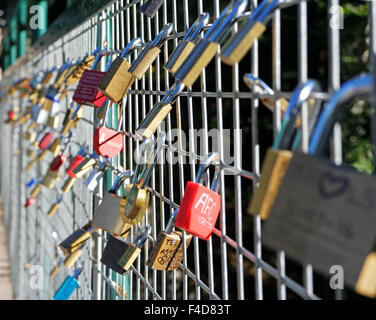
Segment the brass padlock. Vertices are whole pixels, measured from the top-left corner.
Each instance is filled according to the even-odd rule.
[[[61,250],[62,250],[64,254],[68,256],[77,250],[91,237],[92,233],[96,231],[97,229],[96,227],[92,226],[92,222],[88,222],[88,223],[81,228],[80,228],[75,231],[64,240],[58,245]]]
[[[122,220],[126,223],[135,224],[139,222],[144,216],[149,203],[150,193],[147,186],[151,176],[152,170],[156,162],[158,155],[162,148],[166,137],[166,133],[162,131],[156,141],[153,138],[144,140],[140,148],[139,155],[136,162],[137,164],[135,172],[133,175],[131,184],[125,189],[125,197],[120,200],[120,213]],[[147,161],[140,175],[140,170],[144,158]],[[152,147],[151,153],[147,154],[147,148],[151,145]]]
[[[128,86],[124,86],[124,80],[127,76],[130,65],[128,61],[125,57],[129,55],[133,50],[142,46],[143,44],[141,38],[136,38],[128,43],[128,44],[120,56],[115,59],[107,68],[106,73],[101,81],[98,86],[99,91],[100,91],[108,98],[115,103],[119,103],[124,96]]]
[[[47,214],[49,216],[47,217],[52,217],[58,209],[60,204],[62,201],[63,197],[61,196],[59,196],[55,203],[52,205]]]
[[[275,10],[290,6],[297,3],[297,1],[285,0],[274,1],[268,0],[264,0],[252,13],[251,15],[245,23],[241,25],[237,33],[233,35],[223,47],[221,51],[221,59],[225,64],[233,65],[239,62],[251,48],[255,40],[259,38],[265,32],[267,22],[271,19]]]
[[[183,258],[183,235],[181,231],[172,231],[174,223],[178,210],[177,208],[170,218],[165,230],[159,233],[156,243],[154,244],[151,252],[146,263],[149,268],[159,270],[176,270],[179,266]],[[186,248],[188,247],[192,239],[192,234],[185,234],[185,240]]]
[[[261,176],[258,187],[252,198],[247,211],[251,214],[255,215],[259,214],[261,219],[267,219],[278,192],[280,186],[287,170],[292,157],[292,153],[289,149],[295,150],[300,142],[300,131],[296,134],[296,138],[293,140],[295,129],[295,123],[299,112],[304,102],[308,100],[312,92],[316,89],[320,89],[319,84],[313,80],[308,80],[307,82],[297,87],[294,91],[287,109],[284,115],[280,131],[274,142],[273,147],[269,148],[262,167]],[[317,103],[309,125],[309,133],[313,128],[320,110],[320,105]]]
[[[51,279],[54,278],[58,271],[60,266],[62,265],[60,264],[63,264],[64,259],[62,258],[58,260],[55,264],[49,275]]]
[[[125,273],[125,270],[117,263],[122,256],[126,250],[128,248],[129,244],[126,240],[121,237],[115,237],[110,235],[108,239],[105,247],[103,251],[101,259],[101,263],[118,273],[121,274]],[[130,227],[123,236],[126,237],[130,229]]]
[[[61,138],[55,138],[54,142],[52,143],[46,151],[48,150],[48,151],[52,152],[54,157],[55,157],[60,153],[61,149]]]
[[[93,223],[94,226],[107,231],[116,235],[124,234],[124,230],[127,230],[132,226],[124,221],[120,215],[120,204],[121,198],[117,196],[117,192],[120,187],[129,176],[130,172],[125,170],[115,181],[111,188],[104,196],[100,205],[98,209],[94,214]]]
[[[130,243],[129,244],[125,251],[119,260],[118,263],[122,268],[124,271],[128,271],[141,252],[141,248],[145,243],[147,239],[153,240],[152,239],[150,235],[152,228],[152,227],[149,223],[149,225],[145,227],[143,233],[139,232],[135,239]]]
[[[35,153],[36,155],[35,151],[29,148],[28,150],[27,148],[26,155],[29,159],[30,158],[35,157]]]
[[[167,116],[172,109],[172,105],[181,93],[185,86],[183,83],[179,82],[174,84],[168,91],[162,99],[161,101],[156,103],[139,125],[135,132],[137,136],[148,139],[154,134],[159,126],[162,122]]]
[[[170,56],[164,67],[166,69],[173,74],[177,71],[193,49],[198,39],[200,34],[204,27],[208,24],[210,16],[206,11],[205,13],[201,14],[198,18],[192,25],[187,32],[182,40]]]
[[[95,166],[97,162],[98,156],[96,153],[97,152],[94,152],[88,156],[86,156],[84,160],[74,168],[73,167],[72,173],[77,177],[75,178],[80,178],[86,174],[91,168]]]
[[[80,247],[66,258],[63,263],[67,268],[71,268],[78,259],[82,254],[82,251],[83,245]]]
[[[42,187],[41,184],[37,184],[31,192],[30,194],[30,198],[36,198],[37,196],[40,192]]]
[[[214,57],[218,51],[220,44],[231,29],[233,24],[236,22],[248,5],[248,0],[243,0],[241,1],[233,1],[224,9],[219,17],[215,21],[208,31],[205,34],[204,38],[198,42],[193,50],[175,74],[175,78],[179,81],[183,82],[186,87],[192,86],[193,84],[201,74],[203,69],[205,68]]]

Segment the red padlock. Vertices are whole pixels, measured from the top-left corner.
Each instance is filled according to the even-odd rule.
[[[59,170],[60,166],[65,162],[67,158],[65,154],[63,153],[54,158],[52,162],[50,163],[49,170],[51,171],[55,171]]]
[[[31,198],[28,198],[24,206],[24,208],[30,207],[29,206],[34,204],[35,203],[35,199],[33,197],[29,197]]]
[[[220,196],[218,193],[219,185],[219,167],[216,165],[216,169],[211,188],[211,190],[202,184],[202,179],[205,177],[206,171],[211,163],[215,162],[219,165],[219,155],[216,153],[211,153],[206,161],[201,165],[195,182],[188,181],[186,187],[184,194],[175,222],[175,226],[202,239],[207,240],[209,239],[214,229],[220,210],[221,205]]]
[[[121,151],[123,147],[123,135],[120,131],[121,126],[123,121],[122,116],[121,117],[117,131],[101,126],[95,129],[94,136],[93,147],[97,154],[105,157],[110,159],[118,155]],[[104,114],[103,121],[103,125],[107,116],[108,106],[106,106],[106,110]]]
[[[15,119],[15,112],[13,110],[9,110],[11,111],[8,111],[8,120],[10,120],[10,121]]]
[[[105,72],[98,71],[92,70],[85,70],[82,76],[78,85],[77,86],[73,96],[73,101],[81,105],[85,105],[100,108],[106,99],[106,96],[98,90],[98,86],[105,74]]]
[[[50,145],[53,138],[53,134],[51,133],[46,133],[42,139],[41,140],[39,144],[39,148],[42,150],[46,150],[49,146]]]

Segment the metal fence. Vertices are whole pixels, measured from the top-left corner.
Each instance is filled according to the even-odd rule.
[[[222,65],[218,55],[203,73],[195,86],[184,91],[162,127],[168,134],[162,158],[154,170],[150,184],[152,196],[143,224],[152,223],[154,240],[182,199],[186,182],[195,178],[200,160],[214,149],[218,149],[223,161],[226,156],[224,146],[230,145],[233,162],[221,168],[221,210],[218,227],[208,242],[194,238],[190,247],[184,249],[183,263],[177,271],[152,271],[145,264],[152,245],[147,243],[128,275],[122,276],[105,267],[99,261],[108,235],[100,230],[86,245],[78,263],[85,267],[79,279],[80,286],[71,299],[126,299],[113,284],[119,284],[128,294],[129,299],[263,299],[265,280],[274,291],[274,298],[283,299],[291,298],[320,299],[314,288],[314,271],[310,265],[302,266],[301,278],[289,276],[284,252],[273,253],[273,259],[263,260],[260,218],[248,216],[247,209],[251,193],[256,184],[260,169],[260,149],[269,147],[259,145],[259,126],[258,122],[259,98],[241,84],[244,72],[259,76],[259,61],[263,57],[256,40],[251,52],[244,58],[250,60],[251,70],[240,70],[237,64],[232,70],[232,79],[222,78],[222,70],[228,66]],[[54,278],[50,280],[49,273],[60,254],[56,244],[91,219],[103,195],[117,175],[114,171],[104,178],[97,194],[91,194],[79,180],[64,198],[58,212],[50,219],[46,213],[57,198],[57,190],[43,191],[33,206],[25,209],[23,205],[30,191],[26,187],[27,181],[45,173],[52,156],[51,154],[28,171],[24,169],[29,160],[24,152],[31,146],[21,138],[26,128],[2,125],[1,155],[1,190],[5,222],[7,229],[15,299],[51,299],[64,278],[73,271],[61,267]],[[141,143],[133,135],[135,129],[156,101],[162,97],[174,80],[163,66],[185,32],[200,13],[207,11],[216,18],[228,1],[178,0],[166,1],[153,19],[145,18],[138,9],[142,1],[110,1],[107,7],[88,19],[50,46],[31,61],[5,74],[7,80],[15,80],[61,64],[68,59],[76,59],[95,49],[105,41],[108,48],[120,53],[129,41],[139,36],[146,42],[152,40],[164,24],[172,21],[176,31],[162,47],[162,52],[142,80],[137,80],[129,93],[126,106],[123,110],[124,124],[124,148],[121,156],[112,159],[113,166],[121,171],[135,168],[134,153]],[[297,5],[298,75],[296,85],[308,79],[308,42],[307,1],[302,0]],[[281,96],[288,98],[292,92],[281,92],[281,84],[283,61],[281,54],[281,18],[283,11],[277,10],[269,27],[272,35],[272,88]],[[340,29],[328,27],[329,92],[316,93],[316,97],[324,102],[340,85]],[[74,155],[83,143],[92,144],[95,113],[93,108],[84,107],[84,117],[72,131],[73,136],[66,153]],[[42,266],[44,271],[44,290],[37,290],[30,288],[31,268],[25,270],[25,263]],[[341,129],[339,125],[335,128],[333,153],[337,163],[341,162]],[[243,142],[242,122],[245,114],[250,115],[251,141]],[[188,145],[179,145],[171,134],[171,128],[182,128]],[[24,108],[27,101],[9,98],[0,105],[4,111],[12,103]],[[272,117],[274,132],[278,131],[280,126],[279,107],[276,103],[276,111]],[[72,87],[62,105],[68,109],[74,91]],[[211,140],[210,129],[218,129],[217,146]],[[110,112],[108,122],[116,127],[117,112]],[[340,5],[339,0],[329,0],[325,12],[334,5]],[[214,74],[215,83],[207,83],[208,74]],[[224,117],[224,110],[230,110],[232,118]],[[225,130],[230,129],[230,137],[225,141]],[[257,6],[257,0],[252,0],[250,10]],[[102,59],[101,71],[105,69],[106,60]],[[341,298],[340,292],[335,292],[333,298]],[[246,164],[243,159],[246,152],[249,156]],[[61,187],[65,179],[61,179],[56,187]],[[332,15],[327,14],[328,26]],[[198,136],[202,145],[197,148]],[[371,2],[370,7],[373,11],[375,5]],[[136,53],[129,60],[134,61]]]

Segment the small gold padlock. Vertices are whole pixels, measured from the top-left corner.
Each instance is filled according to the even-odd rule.
[[[150,237],[151,229],[152,231],[152,227],[150,224],[144,228],[145,231],[139,233],[134,240],[130,243],[122,256],[118,262],[119,266],[123,268],[123,270],[128,271],[141,252],[141,248],[145,243],[147,239],[153,239]]]
[[[53,153],[54,158],[55,157],[60,153],[61,149],[61,140],[60,138],[56,138],[49,148],[48,150]]]
[[[69,191],[72,187],[77,178],[75,177],[69,177],[64,184],[62,188],[62,192],[65,193],[69,192]]]
[[[71,254],[65,259],[63,264],[68,268],[71,268],[78,259],[82,254],[82,247],[81,247],[75,251]]]
[[[50,115],[47,120],[46,126],[47,125],[49,127],[54,128],[52,129],[57,129],[58,127],[59,121],[59,117],[58,115],[52,116]]]
[[[30,194],[30,198],[36,198],[37,196],[40,192],[42,187],[41,184],[37,184],[31,192]]]
[[[170,56],[164,67],[166,69],[173,74],[178,70],[185,60],[189,55],[193,49],[198,39],[201,32],[206,25],[209,21],[210,15],[206,12],[199,16],[197,20],[195,21],[187,32],[182,40]]]
[[[172,231],[174,223],[178,210],[177,208],[172,215],[166,227],[165,231],[163,231],[159,234],[156,242],[153,246],[152,250],[146,263],[149,268],[159,270],[176,270],[179,266],[183,258],[183,235],[181,231]],[[186,248],[188,247],[192,239],[192,234],[186,234],[185,239]]]
[[[59,180],[61,176],[60,171],[58,170],[53,171],[49,169],[45,175],[41,183],[43,185],[50,189],[53,189],[55,182]]]

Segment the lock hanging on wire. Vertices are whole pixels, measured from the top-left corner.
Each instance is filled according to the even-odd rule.
[[[159,270],[176,270],[179,266],[183,258],[183,245],[184,239],[182,231],[173,231],[174,223],[177,215],[178,209],[176,209],[170,218],[165,230],[160,232],[149,256],[146,264],[149,268]],[[192,234],[185,234],[185,245],[187,249],[192,239]]]
[[[312,93],[320,90],[320,85],[315,80],[310,80],[297,87],[294,91],[282,121],[281,128],[274,142],[273,147],[268,149],[262,168],[259,185],[252,198],[248,208],[249,213],[255,215],[260,215],[260,218],[264,220],[268,218],[272,206],[292,157],[292,153],[289,148],[298,148],[297,143],[301,143],[300,134],[299,132],[294,140],[294,134],[296,129],[294,125],[304,102],[308,101]],[[320,101],[316,100],[312,115],[309,122],[309,132],[312,132],[316,120],[320,111]]]
[[[184,194],[175,222],[175,226],[196,236],[207,241],[210,237],[214,229],[221,207],[220,195],[218,194],[220,183],[220,177],[219,173],[220,159],[219,154],[212,152],[208,157],[200,166],[195,182],[188,181],[185,190]],[[212,163],[215,165],[215,173],[213,179],[212,184],[210,189],[202,184],[207,176],[207,171]]]

